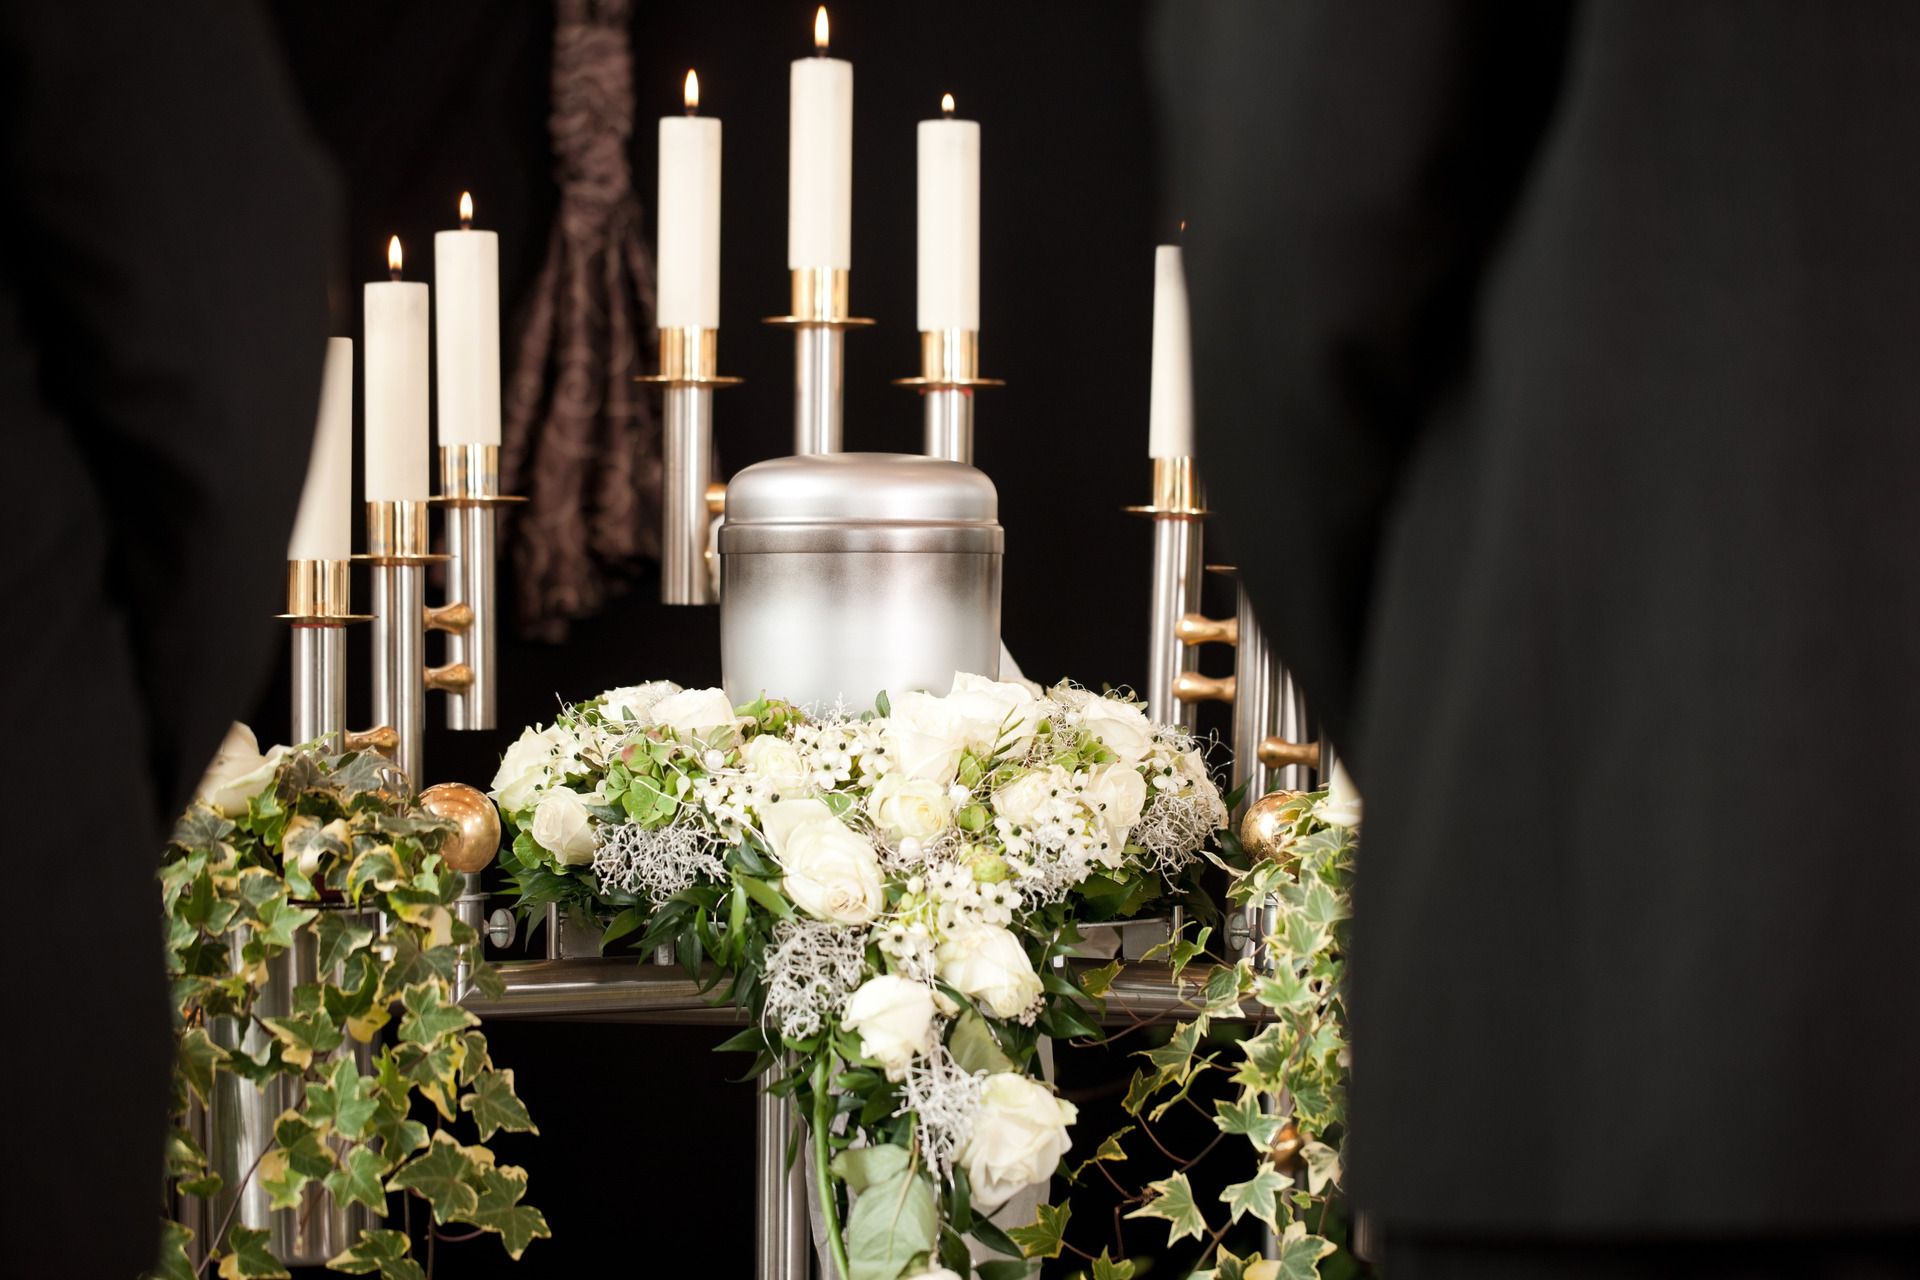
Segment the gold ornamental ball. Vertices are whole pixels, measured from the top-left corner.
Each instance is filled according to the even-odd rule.
[[[1295,800],[1297,792],[1275,791],[1258,798],[1249,805],[1241,822],[1239,833],[1242,846],[1254,861],[1282,861],[1290,843],[1293,819],[1282,811]]]
[[[492,862],[501,844],[502,828],[498,813],[490,798],[473,787],[458,783],[440,783],[426,789],[418,796],[421,807],[435,816],[456,823],[456,830],[441,847],[441,857],[453,869],[466,873],[477,873]]]
[[[1276,1169],[1283,1173],[1290,1173],[1296,1166],[1304,1141],[1294,1121],[1288,1120],[1276,1133],[1269,1147],[1269,1159]]]

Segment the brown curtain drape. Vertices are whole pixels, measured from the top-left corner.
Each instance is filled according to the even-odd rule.
[[[644,558],[658,558],[661,453],[659,429],[647,390],[631,380],[642,371],[642,344],[653,329],[653,278],[627,151],[634,117],[628,0],[557,0],[551,128],[560,198],[547,256],[528,304],[506,390],[502,467],[505,490],[529,497],[505,534],[516,573],[520,620],[529,633],[559,639],[572,621],[594,615]]]

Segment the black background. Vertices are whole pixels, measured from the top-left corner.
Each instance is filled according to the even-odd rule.
[[[1135,3],[915,3],[839,0],[831,6],[833,52],[856,65],[852,304],[879,324],[847,341],[847,448],[918,452],[921,420],[915,395],[888,382],[919,372],[914,318],[915,122],[935,114],[943,91],[982,126],[982,368],[1009,384],[979,397],[976,462],[997,482],[1006,537],[1004,637],[1030,678],[1139,686],[1144,678],[1150,530],[1120,508],[1147,499],[1146,418],[1153,244],[1172,238],[1178,215],[1155,188],[1143,5]],[[358,338],[359,282],[383,278],[387,236],[403,237],[410,278],[432,281],[431,232],[453,226],[459,193],[474,192],[478,225],[500,231],[504,341],[510,366],[520,304],[544,256],[555,199],[547,131],[552,8],[518,0],[277,2],[273,7],[295,82],[342,183],[346,213],[339,332]],[[542,1136],[497,1140],[501,1158],[530,1168],[530,1200],[546,1211],[556,1238],[534,1244],[517,1272],[491,1241],[441,1246],[439,1275],[574,1275],[613,1261],[641,1276],[691,1266],[712,1277],[751,1272],[753,1107],[746,1086],[727,1083],[745,1061],[712,1055],[713,1028],[497,1024],[487,1027],[497,1060],[514,1068]],[[641,5],[633,21],[635,76],[634,183],[652,226],[658,116],[677,111],[684,71],[699,70],[704,113],[724,120],[721,370],[747,381],[719,394],[715,418],[723,471],[791,451],[791,335],[758,322],[786,309],[787,62],[810,49],[812,6],[793,2]],[[558,646],[501,634],[498,731],[450,733],[437,697],[430,700],[425,779],[488,784],[505,743],[566,700],[648,678],[718,683],[717,610],[661,607],[651,575]],[[1062,1052],[1061,1084],[1083,1104],[1075,1159],[1115,1125],[1125,1047]],[[285,669],[253,714],[263,742],[287,736]],[[365,631],[352,636],[352,720],[368,721]],[[1161,1253],[1163,1226],[1139,1223],[1133,1247]],[[1098,1208],[1071,1234],[1099,1247]],[[1183,1146],[1195,1150],[1211,1132],[1203,1123]],[[510,568],[503,565],[502,600],[514,599]]]

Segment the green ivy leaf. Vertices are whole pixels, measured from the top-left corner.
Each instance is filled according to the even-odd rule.
[[[1156,1194],[1153,1199],[1125,1216],[1129,1218],[1158,1218],[1170,1222],[1168,1246],[1187,1236],[1200,1239],[1207,1234],[1207,1224],[1195,1201],[1193,1192],[1185,1173],[1178,1173],[1168,1178],[1147,1184],[1147,1190]]]
[[[1260,1096],[1250,1091],[1244,1091],[1238,1101],[1215,1100],[1215,1125],[1226,1134],[1244,1135],[1255,1148],[1265,1152],[1287,1120],[1284,1116],[1262,1110]]]
[[[195,1236],[193,1231],[178,1222],[162,1221],[159,1253],[152,1269],[144,1275],[143,1280],[196,1280],[196,1274],[188,1253],[188,1248]]]
[[[324,1185],[337,1204],[361,1203],[378,1215],[385,1216],[387,1210],[386,1197],[381,1182],[385,1163],[378,1154],[365,1146],[356,1146],[347,1151],[341,1160],[340,1167],[325,1177]]]
[[[474,1078],[472,1091],[461,1098],[460,1109],[472,1113],[480,1141],[487,1141],[497,1130],[538,1134],[527,1109],[514,1090],[514,1072],[507,1070],[485,1070]]]
[[[379,1107],[372,1079],[361,1076],[351,1055],[342,1055],[333,1065],[329,1084],[308,1082],[305,1087],[308,1117],[317,1124],[329,1124],[338,1135],[351,1141],[357,1141],[364,1137]]]
[[[1110,1258],[1107,1249],[1103,1247],[1101,1255],[1092,1263],[1092,1280],[1132,1280],[1136,1273],[1135,1263],[1130,1260],[1114,1260]]]
[[[1098,999],[1106,997],[1124,965],[1122,960],[1116,959],[1105,965],[1087,970],[1080,975],[1081,986],[1088,996]]]
[[[1026,1258],[1058,1258],[1061,1254],[1065,1229],[1071,1216],[1071,1205],[1064,1203],[1058,1206],[1043,1204],[1038,1207],[1036,1218],[1032,1224],[1007,1231],[1007,1236],[1019,1247]]]
[[[1148,1102],[1161,1086],[1158,1076],[1138,1068],[1132,1078],[1122,1104],[1123,1109],[1126,1113],[1137,1117]]]
[[[410,1241],[405,1232],[383,1229],[365,1231],[353,1246],[327,1262],[327,1269],[352,1274],[371,1274],[377,1271],[382,1280],[424,1280],[424,1271],[410,1256]]]
[[[443,1037],[479,1024],[479,1019],[458,1004],[448,1005],[443,1002],[442,988],[435,984],[423,983],[406,988],[401,1001],[408,1014],[400,1024],[399,1034],[402,1041],[420,1044],[429,1044]]]
[[[415,1152],[429,1143],[429,1132],[424,1124],[410,1119],[404,1111],[383,1103],[373,1126],[373,1133],[380,1141],[383,1172],[390,1172]]]
[[[341,1030],[323,1009],[308,1016],[262,1019],[263,1023],[281,1044],[283,1061],[300,1070],[309,1068],[317,1055],[323,1056],[339,1046],[343,1041]]]
[[[392,890],[403,882],[404,875],[391,845],[376,845],[359,854],[353,861],[348,870],[345,887],[348,899],[357,904],[365,890],[370,887],[380,892]]]
[[[1229,1207],[1231,1221],[1237,1221],[1248,1213],[1278,1231],[1278,1197],[1292,1185],[1290,1179],[1281,1174],[1269,1164],[1263,1162],[1253,1178],[1246,1181],[1230,1185],[1221,1193],[1220,1200]]]
[[[478,1169],[473,1159],[445,1132],[436,1132],[428,1151],[400,1168],[387,1182],[387,1191],[413,1191],[429,1203],[436,1221],[442,1223],[470,1216],[478,1207],[478,1197],[469,1179],[478,1181]]]
[[[273,1255],[268,1247],[269,1232],[236,1226],[229,1232],[226,1242],[227,1254],[220,1259],[217,1273],[222,1280],[290,1280],[290,1274]]]
[[[1288,1226],[1278,1242],[1277,1266],[1271,1274],[1271,1280],[1318,1280],[1318,1261],[1335,1252],[1337,1246],[1331,1241],[1308,1232],[1304,1221],[1296,1221]]]
[[[1341,1164],[1339,1152],[1329,1145],[1316,1140],[1307,1142],[1300,1152],[1306,1170],[1308,1189],[1310,1193],[1317,1195],[1330,1183],[1338,1183],[1341,1178]]]
[[[537,1208],[519,1203],[526,1189],[527,1177],[525,1170],[517,1167],[484,1165],[479,1168],[480,1190],[476,1210],[458,1219],[480,1228],[499,1233],[503,1248],[517,1261],[534,1238],[550,1238],[551,1231],[542,1213]]]
[[[1193,1070],[1193,1057],[1204,1029],[1205,1018],[1179,1024],[1165,1044],[1139,1053],[1155,1067],[1157,1084],[1184,1082]]]
[[[236,830],[235,823],[202,804],[194,803],[178,820],[170,837],[171,843],[186,849],[210,853],[216,851],[221,843]]]
[[[203,1104],[208,1104],[216,1068],[228,1059],[229,1053],[214,1042],[203,1027],[193,1027],[184,1032],[178,1042],[176,1060],[180,1074],[190,1088]]]
[[[350,955],[367,945],[372,940],[375,931],[370,923],[340,911],[328,911],[321,914],[313,930],[317,941],[317,960],[318,972],[324,975],[334,973]]]

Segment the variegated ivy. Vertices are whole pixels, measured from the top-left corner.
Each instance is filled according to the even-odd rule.
[[[275,1208],[292,1208],[314,1182],[336,1199],[388,1215],[391,1193],[421,1197],[436,1224],[461,1223],[496,1235],[514,1258],[550,1231],[540,1211],[522,1202],[527,1173],[498,1162],[483,1144],[499,1130],[537,1132],[505,1069],[495,1067],[476,1019],[455,1000],[453,976],[460,950],[477,939],[451,910],[462,884],[437,853],[453,826],[420,810],[385,760],[368,753],[330,757],[294,750],[265,772],[258,794],[224,801],[228,816],[199,801],[177,823],[160,868],[178,1048],[170,1173],[179,1194],[218,1201],[223,1183],[187,1125],[191,1099],[205,1107],[223,1076],[255,1088],[283,1079],[301,1101],[278,1116],[271,1145],[244,1176],[265,1188]],[[199,1249],[188,1227],[168,1221],[156,1277],[189,1280],[213,1267],[225,1280],[264,1280],[289,1274],[269,1249],[267,1233],[233,1224],[228,1214]],[[376,1227],[328,1263],[333,1270],[394,1280],[424,1280],[406,1232]],[[296,988],[291,1008],[265,1017],[260,1002],[270,965],[303,935],[317,948],[319,980]],[[478,963],[473,981],[497,992],[496,975]],[[351,1050],[370,1045],[371,1070],[363,1070]],[[381,913],[383,931],[364,914],[341,908]]]

